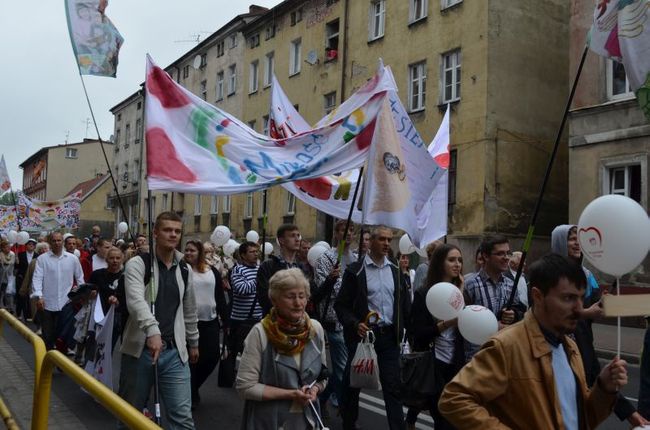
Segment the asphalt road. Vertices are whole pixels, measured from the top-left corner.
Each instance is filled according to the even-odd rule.
[[[243,404],[234,389],[226,389],[217,387],[216,371],[201,389],[201,403],[193,413],[197,430],[218,428],[237,429],[241,420]],[[57,394],[89,429],[105,430],[115,430],[116,422],[112,416],[63,374],[55,373],[52,386]],[[365,429],[382,429],[387,428],[384,405],[380,392],[365,392],[361,395],[359,424]],[[33,367],[32,347],[12,330],[5,330],[4,335],[7,340],[27,363]],[[639,382],[639,367],[631,364],[628,369],[630,382],[623,390],[623,394],[636,404]],[[599,427],[600,430],[609,430],[630,429],[629,424],[620,422],[614,415]],[[433,422],[430,416],[424,412],[419,415],[417,429],[433,429]],[[332,417],[325,423],[333,430],[341,429],[341,420],[332,411]],[[116,387],[119,373],[119,360],[116,359],[114,377]]]

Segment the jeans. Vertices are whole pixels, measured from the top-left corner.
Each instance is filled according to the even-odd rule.
[[[402,404],[399,398],[400,376],[400,367],[399,360],[400,350],[394,328],[382,332],[376,329],[375,333],[376,339],[374,345],[378,360],[379,374],[386,411],[389,430],[405,430],[405,424]],[[347,343],[348,351],[348,357],[343,378],[343,398],[341,402],[344,430],[353,430],[358,417],[359,399],[360,389],[350,387],[350,366],[355,353],[358,341]]]
[[[642,416],[647,418],[650,417],[650,325],[646,330],[643,347],[640,369],[640,385],[638,397],[638,411]]]
[[[166,348],[160,354],[158,360],[158,367],[159,393],[168,429],[195,429],[191,411],[191,391],[189,363],[182,363],[178,351],[174,348]],[[125,354],[121,355],[121,366],[119,395],[138,410],[142,411],[145,406],[154,382],[153,377],[152,355],[146,347],[139,358]],[[126,428],[121,422],[119,428]]]
[[[326,389],[319,395],[319,399],[324,402],[328,400],[333,392],[340,406],[343,397],[342,382],[343,376],[348,358],[348,351],[344,339],[342,331],[326,331],[327,341],[328,339],[331,361],[331,370],[330,375]]]

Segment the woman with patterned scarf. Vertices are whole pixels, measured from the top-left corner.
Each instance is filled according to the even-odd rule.
[[[236,381],[236,387],[240,395],[245,400],[242,430],[290,430],[317,429],[319,421],[313,410],[319,410],[318,393],[325,388],[327,380],[326,355],[323,329],[320,323],[309,318],[305,311],[310,292],[309,283],[299,268],[278,271],[269,281],[269,295],[273,308],[265,318],[254,326],[246,339]]]

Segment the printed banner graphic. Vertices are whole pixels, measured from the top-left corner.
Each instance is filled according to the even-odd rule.
[[[80,199],[80,192],[63,199],[52,201],[42,201],[30,198],[19,192],[18,195],[18,209],[21,215],[21,223],[23,230],[30,231],[43,231],[59,229],[74,229],[79,227]]]

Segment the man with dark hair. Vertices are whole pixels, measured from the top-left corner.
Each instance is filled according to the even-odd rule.
[[[522,319],[526,309],[516,293],[511,309],[505,309],[515,283],[503,274],[510,269],[508,264],[511,253],[508,239],[501,235],[492,235],[484,238],[480,246],[480,251],[484,265],[476,275],[466,280],[464,289],[465,301],[467,305],[481,305],[491,310],[498,317],[500,329]],[[477,351],[479,346],[470,344],[466,348],[466,358],[469,359]]]
[[[92,271],[98,270],[103,268],[107,268],[106,256],[108,251],[112,246],[111,241],[105,238],[99,238],[97,241],[95,251],[96,249],[96,253],[91,258]]]
[[[530,266],[529,276],[533,306],[526,314],[524,320],[493,336],[444,389],[439,404],[440,413],[456,428],[593,429],[611,413],[619,388],[627,384],[627,364],[617,357],[602,370],[594,387],[589,389],[577,346],[569,336],[576,328],[580,315],[586,280],[583,270],[565,257],[555,254],[549,254]]]
[[[135,243],[136,251],[138,254],[147,253],[149,252],[148,247],[147,238],[148,237],[143,234],[138,234]]]
[[[348,356],[343,378],[342,387],[343,398],[339,404],[342,408],[343,430],[351,430],[355,428],[358,415],[360,389],[350,387],[350,367],[359,341],[365,337],[368,331],[372,330],[375,337],[375,347],[389,430],[402,430],[405,425],[402,404],[399,397],[400,376],[399,369],[400,343],[410,305],[410,295],[400,271],[387,257],[389,252],[393,234],[391,229],[385,226],[377,226],[371,229],[369,252],[360,260],[352,263],[346,268],[334,307],[337,315],[343,327]]]
[[[256,280],[258,269],[258,264],[259,244],[252,242],[244,242],[239,246],[240,263],[233,268],[230,277],[230,283],[233,295],[230,319],[231,340],[230,351],[235,357],[238,353],[243,351],[243,344],[246,337],[255,323],[262,319],[262,309],[256,298],[256,293],[257,287]]]
[[[270,279],[277,271],[296,267],[301,268],[296,260],[296,255],[300,248],[301,238],[299,229],[296,225],[290,224],[282,224],[277,230],[276,234],[277,240],[280,246],[280,251],[278,256],[272,255],[260,265],[256,278],[257,288],[256,294],[258,302],[262,306],[263,316],[267,315],[270,311],[272,305],[268,296],[268,285]]]
[[[129,313],[122,336],[120,385],[119,395],[140,411],[145,407],[153,382],[153,363],[157,363],[160,396],[164,405],[165,415],[170,428],[181,429],[194,429],[191,411],[191,392],[189,363],[196,363],[198,359],[198,348],[199,334],[197,326],[198,320],[191,269],[185,264],[182,253],[176,250],[182,234],[182,220],[175,212],[163,212],[156,219],[153,231],[155,242],[155,262],[151,265],[151,256],[147,254],[134,257],[127,262],[125,270],[125,285],[126,303]],[[155,305],[155,315],[152,311],[152,301]]]

